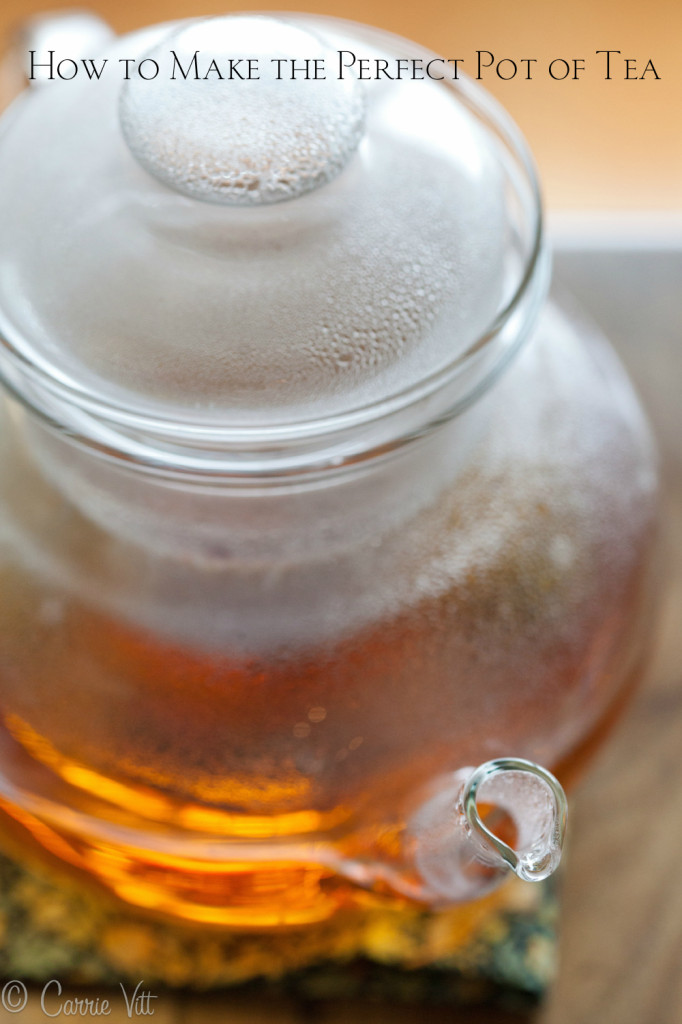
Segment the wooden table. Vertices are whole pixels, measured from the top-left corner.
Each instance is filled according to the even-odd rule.
[[[571,253],[557,259],[557,273],[610,332],[640,389],[659,437],[665,480],[664,590],[652,670],[617,731],[573,801],[570,854],[565,880],[561,973],[541,1024],[680,1024],[682,1017],[682,404],[682,305],[679,284],[682,280],[682,245],[675,253]]]

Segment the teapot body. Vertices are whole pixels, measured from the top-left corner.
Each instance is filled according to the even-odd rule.
[[[505,372],[462,412],[372,456],[315,472],[244,481],[172,474],[89,449],[8,398],[3,414],[0,640],[1,762],[2,805],[39,838],[47,828],[67,857],[129,900],[184,917],[235,925],[294,923],[324,917],[374,878],[347,866],[400,861],[409,823],[434,786],[461,766],[509,754],[539,761],[569,781],[585,751],[610,721],[641,666],[646,647],[656,513],[656,464],[648,428],[622,369],[598,332],[548,304]]]
[[[555,774],[568,782],[621,706],[645,654],[656,515],[656,465],[648,428],[622,369],[597,331],[546,300],[548,271],[539,194],[531,160],[514,126],[471,81],[359,79],[176,80],[199,50],[213,49],[222,67],[246,52],[259,55],[263,68],[367,48],[386,68],[416,52],[406,41],[334,19],[240,15],[157,26],[114,41],[98,22],[68,16],[73,47],[103,46],[102,80],[36,84],[7,117],[0,141],[0,373],[7,389],[0,434],[0,805],[22,833],[140,907],[219,926],[265,928],[322,920],[344,904],[411,899],[433,908],[476,897],[511,870],[537,881],[557,866],[565,822],[565,798]],[[159,77],[116,79],[116,68],[158,66]]]

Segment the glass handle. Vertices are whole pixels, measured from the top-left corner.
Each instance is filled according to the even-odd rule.
[[[528,881],[541,881],[553,873],[560,862],[566,827],[567,803],[563,788],[554,775],[535,763],[521,759],[506,758],[487,762],[475,769],[464,786],[462,794],[462,808],[472,835],[483,847],[482,853],[502,868],[509,867],[522,879]],[[488,799],[508,812],[515,822],[520,833],[517,843],[521,848],[516,850],[488,827],[479,812],[478,801],[479,791],[484,792],[488,789]],[[540,792],[537,784],[534,780],[540,780]]]
[[[551,772],[532,762],[515,757],[488,761],[476,768],[465,768],[453,773],[411,819],[406,830],[406,858],[418,880],[421,898],[433,902],[454,902],[475,898],[496,886],[512,870],[525,881],[541,881],[553,873],[560,862],[566,826],[567,802],[561,785]]]
[[[38,86],[58,78],[57,67],[62,60],[75,61],[96,57],[98,53],[114,36],[114,32],[107,23],[97,16],[86,11],[74,9],[55,13],[40,14],[23,22],[15,32],[10,44],[6,65],[16,84]],[[31,50],[35,53],[33,72],[31,77]],[[69,68],[65,68],[64,74],[68,76]]]

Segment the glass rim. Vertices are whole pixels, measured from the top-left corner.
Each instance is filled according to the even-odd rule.
[[[52,428],[103,454],[151,468],[238,476],[269,475],[296,470],[318,470],[324,466],[364,459],[423,435],[473,403],[499,375],[523,340],[546,293],[548,279],[541,194],[534,161],[523,135],[504,108],[470,77],[462,73],[458,81],[446,80],[443,84],[455,90],[459,99],[503,146],[520,173],[528,199],[522,206],[524,217],[530,214],[529,241],[512,288],[491,323],[464,351],[440,368],[381,398],[326,416],[317,416],[259,426],[223,423],[187,416],[188,409],[159,414],[132,402],[119,402],[93,393],[68,376],[29,357],[22,344],[12,343],[13,330],[6,325],[0,309],[0,382],[17,399]],[[454,397],[449,392],[480,357],[487,355],[516,317],[520,322],[490,365]],[[411,54],[433,57],[432,52],[391,33],[346,21],[364,34],[410,47]],[[440,394],[442,408],[426,410],[420,422],[419,407]],[[375,433],[362,441],[361,428],[384,426],[384,434],[378,439]],[[394,422],[410,410],[418,415],[407,425]],[[312,21],[339,23],[344,19],[313,15]]]

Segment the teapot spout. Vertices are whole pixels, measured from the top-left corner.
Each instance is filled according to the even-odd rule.
[[[549,771],[528,760],[505,758],[487,762],[476,768],[465,768],[453,773],[410,820],[406,835],[406,855],[423,891],[423,897],[433,903],[449,903],[476,898],[493,888],[511,871],[525,881],[541,881],[553,873],[560,862],[566,825],[567,805],[565,794],[559,782]]]

